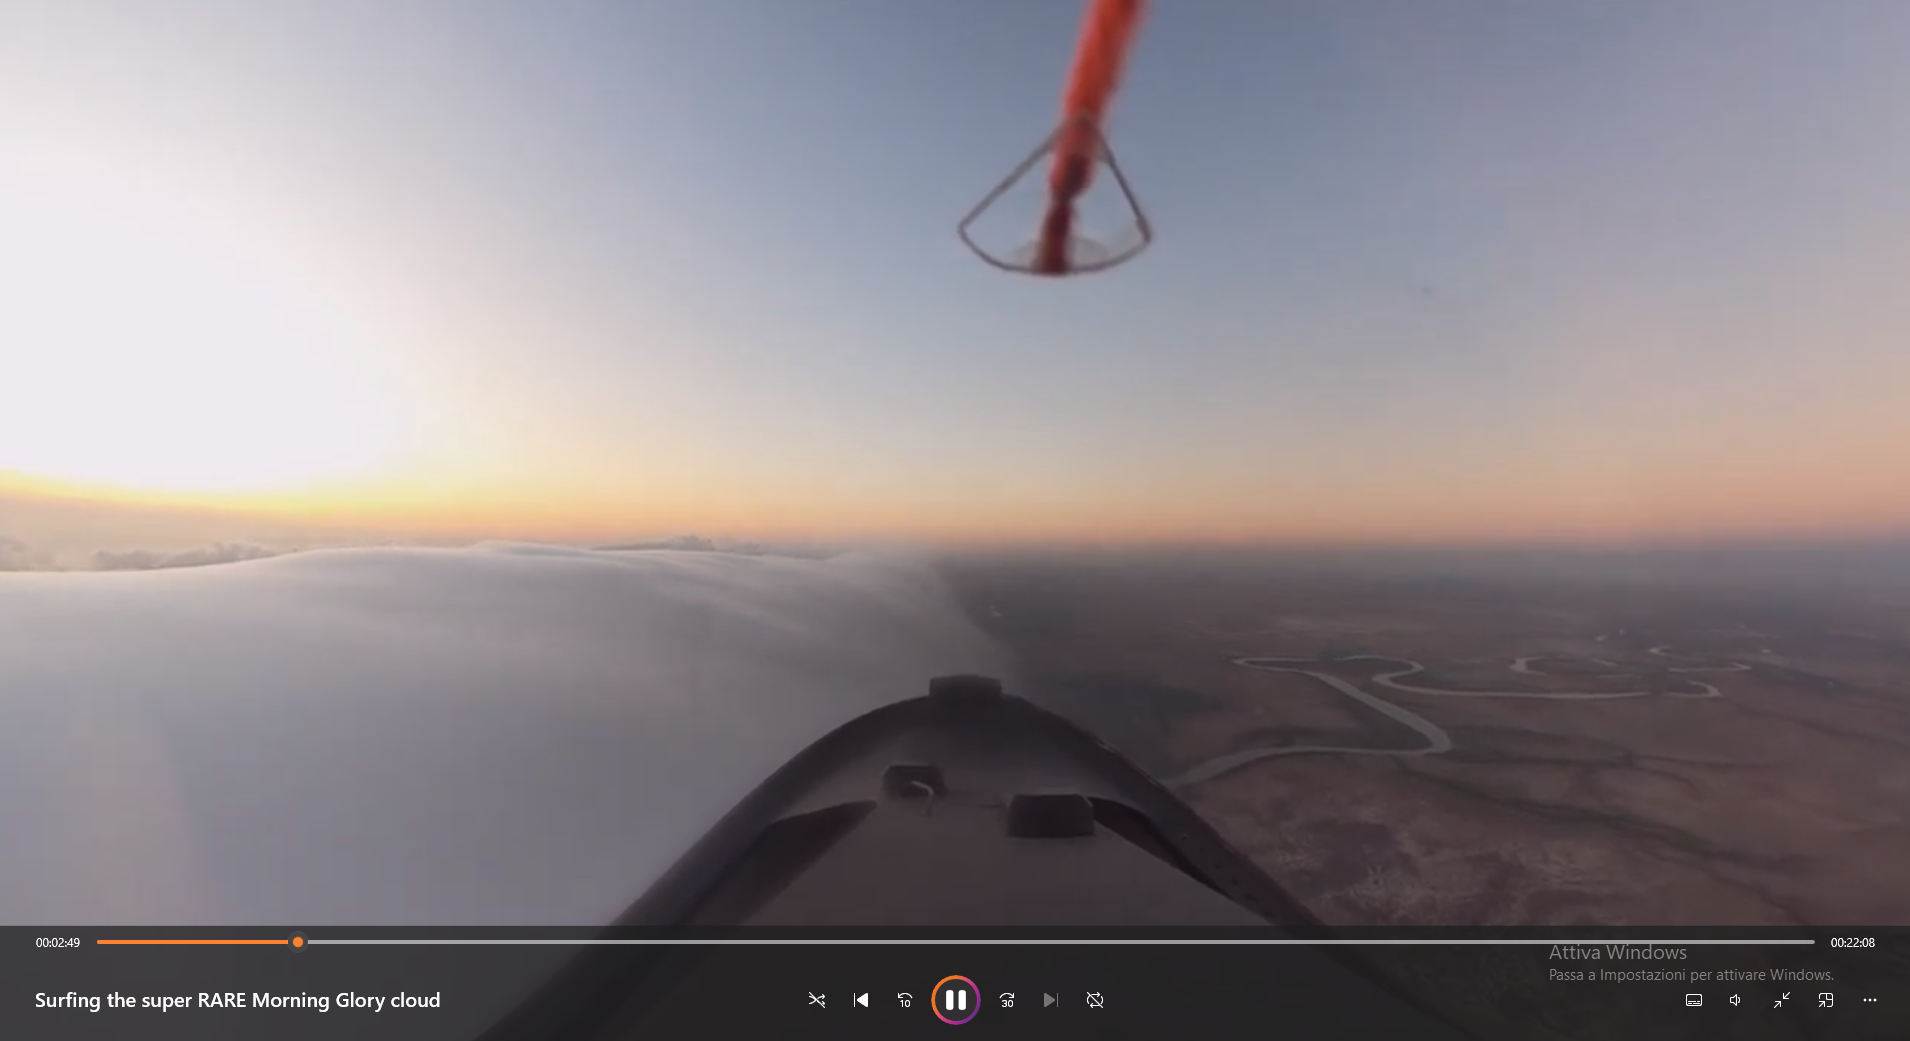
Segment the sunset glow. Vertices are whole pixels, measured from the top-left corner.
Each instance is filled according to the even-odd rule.
[[[95,501],[444,536],[608,540],[666,534],[955,542],[1404,542],[1767,538],[1910,533],[1910,314],[1900,304],[1910,251],[1910,74],[1884,42],[1910,31],[1910,15],[1881,9],[1601,8],[1599,14],[1434,12],[1408,2],[1253,10],[1160,3],[1135,46],[1107,133],[1161,237],[1149,254],[1105,276],[1021,281],[972,262],[954,240],[954,221],[1044,132],[1079,28],[1074,4],[996,12],[740,2],[465,15],[431,3],[404,18],[371,4],[284,14],[186,6],[163,26],[43,5],[0,41],[0,490],[0,537],[11,501]]]

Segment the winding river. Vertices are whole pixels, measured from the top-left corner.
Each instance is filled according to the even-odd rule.
[[[1260,747],[1229,753],[1198,764],[1170,781],[1177,786],[1193,785],[1266,759],[1292,755],[1325,754],[1413,757],[1442,754],[1453,750],[1453,741],[1448,731],[1419,713],[1367,691],[1355,684],[1330,673],[1300,667],[1331,662],[1379,661],[1403,666],[1374,675],[1371,682],[1381,688],[1419,695],[1454,698],[1503,698],[1560,701],[1595,701],[1653,697],[1708,699],[1723,696],[1716,686],[1693,678],[1683,681],[1696,689],[1685,691],[1563,692],[1531,691],[1468,691],[1431,688],[1400,681],[1426,670],[1418,661],[1382,655],[1361,654],[1332,658],[1277,656],[1244,656],[1231,659],[1234,664],[1254,670],[1307,676],[1340,694],[1382,714],[1415,732],[1423,742],[1416,747],[1386,748],[1368,746],[1301,744]],[[1749,666],[1739,663],[1671,667],[1666,671],[1679,673],[1748,671]],[[1526,675],[1543,675],[1529,666],[1546,658],[1533,656],[1514,659],[1510,671]],[[1668,646],[1650,648],[1651,655],[1685,661],[1705,661],[1673,653]],[[1250,636],[1258,633],[1236,633],[1231,636]]]

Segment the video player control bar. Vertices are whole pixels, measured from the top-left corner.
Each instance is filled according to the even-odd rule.
[[[892,1000],[882,998],[872,999],[872,991],[859,989],[835,992],[836,1004],[830,1005],[830,991],[810,990],[803,993],[808,1009],[827,1011],[832,1008],[845,1008],[859,1013],[874,1008],[891,1007],[902,1011],[925,1007],[944,1023],[959,1025],[972,1021],[984,1007],[1004,1010],[1025,1009],[1054,1009],[1068,1004],[1087,1010],[1105,1010],[1110,1002],[1107,993],[1100,989],[1077,992],[1078,998],[1066,1001],[1058,992],[1045,990],[1020,993],[1011,990],[989,995],[970,977],[950,974],[924,992],[920,1001],[914,991],[896,991]]]

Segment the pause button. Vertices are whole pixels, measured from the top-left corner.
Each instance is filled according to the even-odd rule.
[[[963,1024],[971,1020],[979,1010],[981,1003],[979,991],[973,981],[964,976],[952,975],[939,981],[931,995],[931,1006],[938,1018],[949,1024]]]

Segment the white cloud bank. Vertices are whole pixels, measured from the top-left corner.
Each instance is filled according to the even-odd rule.
[[[927,566],[865,555],[816,560],[687,552],[611,552],[493,544],[464,550],[336,549],[213,567],[147,571],[0,574],[0,923],[32,924],[599,924],[618,912],[745,792],[808,742],[861,711],[925,692],[931,674],[1005,669],[998,651],[968,622]]]

